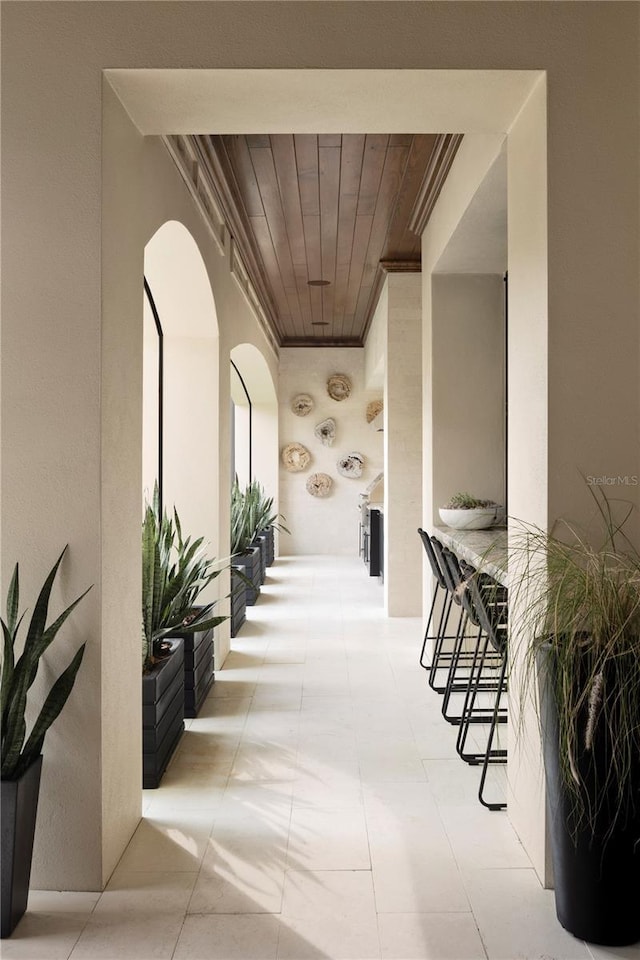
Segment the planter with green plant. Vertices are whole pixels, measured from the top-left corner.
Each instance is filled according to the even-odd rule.
[[[231,516],[230,543],[233,564],[242,574],[245,579],[245,597],[246,605],[254,605],[259,595],[261,583],[261,572],[262,564],[260,547],[251,544],[256,532],[255,497],[251,490],[251,484],[242,492],[236,479],[232,487],[231,502]]]
[[[255,520],[257,536],[265,538],[265,563],[268,567],[275,561],[275,530],[287,533],[291,533],[283,522],[287,518],[275,511],[273,498],[267,496],[259,482],[254,481],[252,485],[253,494],[255,498]]]
[[[467,493],[457,493],[450,500],[445,507],[439,508],[440,519],[445,524],[455,529],[485,529],[495,524],[500,506],[493,501],[474,497]]]
[[[511,633],[514,662],[519,663],[521,712],[533,696],[539,710],[544,754],[557,913],[560,923],[577,937],[593,943],[620,946],[640,941],[640,682],[640,554],[623,531],[631,510],[619,502],[594,493],[605,534],[598,545],[569,522],[559,522],[551,533],[527,526],[510,538],[510,604],[514,609]]]
[[[2,869],[1,892],[1,938],[9,937],[26,909],[30,876],[40,780],[43,759],[41,753],[46,733],[63,708],[72,689],[84,654],[85,644],[80,645],[67,667],[53,683],[27,738],[26,712],[28,692],[36,678],[41,659],[67,618],[85,595],[86,591],[64,610],[52,624],[46,625],[51,590],[59,567],[67,547],[65,547],[46,579],[35,604],[21,653],[16,659],[16,644],[24,613],[19,616],[19,567],[17,563],[8,590],[5,617],[2,621],[3,641],[2,674],[0,688],[2,735],[1,787],[1,849]]]
[[[230,586],[231,604],[231,638],[235,637],[239,632],[246,619],[246,586],[245,579],[239,568],[232,564],[231,567]]]
[[[212,681],[213,665],[213,644],[211,631],[227,617],[209,617],[215,602],[198,607],[196,602],[203,589],[218,576],[223,568],[213,569],[214,560],[204,556],[203,539],[183,539],[179,518],[175,509],[172,520],[164,511],[161,516],[156,488],[152,504],[146,506],[142,533],[143,705],[143,787],[156,788],[184,729],[185,701],[185,678],[189,683],[188,706],[199,706]],[[185,672],[185,649],[190,668]]]
[[[252,605],[258,597],[260,585],[264,580],[266,566],[273,562],[273,530],[277,529],[289,533],[288,529],[279,521],[286,519],[274,511],[273,498],[267,497],[259,481],[252,481],[242,491],[236,478],[232,489],[231,506],[231,548],[234,564],[242,569],[243,573],[254,586],[247,586],[246,601],[248,605]],[[261,552],[259,556],[254,552],[256,548]]]

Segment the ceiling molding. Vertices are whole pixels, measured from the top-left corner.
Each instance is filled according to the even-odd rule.
[[[421,235],[425,228],[434,207],[463,137],[463,134],[442,134],[438,137],[415,204],[409,220],[408,227],[410,231],[417,235]]]
[[[197,206],[214,239],[219,252],[224,256],[225,250],[226,224],[224,216],[217,203],[207,182],[206,173],[203,177],[194,144],[186,136],[164,136],[162,140]]]
[[[352,347],[363,348],[363,341],[358,338],[344,338],[327,337],[321,339],[317,337],[285,337],[281,344],[281,348],[292,347]]]
[[[207,173],[228,227],[254,289],[254,294],[262,309],[279,343],[282,339],[282,331],[278,322],[277,309],[269,291],[268,281],[263,269],[262,261],[255,244],[250,226],[246,217],[241,196],[233,171],[224,154],[214,148],[210,138],[205,136],[192,137],[203,166],[207,168]]]
[[[379,263],[381,269],[385,274],[394,273],[417,273],[421,272],[421,260],[381,260]]]
[[[277,355],[280,344],[280,337],[274,308],[265,285],[263,290],[256,289],[255,277],[260,275],[260,263],[252,264],[253,269],[247,268],[247,256],[237,235],[243,232],[242,224],[236,222],[234,205],[230,203],[226,180],[217,179],[211,174],[214,169],[210,157],[202,153],[201,138],[188,135],[172,135],[161,138],[187,187],[212,235],[221,254],[226,255],[225,239],[229,236],[230,256],[230,272],[255,316],[270,345]]]

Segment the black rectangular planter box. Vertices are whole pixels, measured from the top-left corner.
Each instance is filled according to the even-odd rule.
[[[234,558],[234,565],[241,568],[246,578],[252,582],[254,588],[245,583],[246,604],[249,606],[254,605],[259,595],[261,582],[261,552],[259,547],[251,546],[247,552]]]
[[[2,860],[0,922],[2,939],[9,937],[26,910],[29,888],[39,789],[42,765],[41,755],[17,781],[1,781],[1,842],[0,847]]]
[[[267,542],[267,551],[266,566],[268,567],[273,564],[275,557],[275,539],[274,528],[270,526],[261,531],[261,535],[266,536]]]
[[[185,717],[191,718],[196,717],[214,681],[214,633],[212,629],[202,634],[195,634],[193,641],[186,640],[185,665]],[[191,643],[192,649],[188,650]],[[198,640],[199,636],[203,637]]]
[[[160,662],[147,674],[142,676],[143,714],[143,788],[152,789],[157,787],[184,729],[184,640],[180,638],[172,639],[174,650],[168,657]]]
[[[232,566],[231,571],[231,637],[235,637],[238,633],[246,619],[246,594],[244,582]]]
[[[268,548],[266,541],[266,537],[262,534],[258,534],[252,542],[252,546],[257,546],[260,550],[260,583],[263,585],[266,577],[266,564]]]
[[[214,634],[213,629],[203,631],[185,632],[176,631],[172,636],[183,639],[184,643],[184,660],[185,664],[184,683],[184,690],[185,718],[192,718],[196,716],[214,681]],[[203,609],[196,606],[193,610]]]

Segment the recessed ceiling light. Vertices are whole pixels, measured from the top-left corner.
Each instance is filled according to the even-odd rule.
[[[330,281],[325,279],[319,279],[317,280],[308,280],[306,284],[310,286],[321,287],[330,285]]]

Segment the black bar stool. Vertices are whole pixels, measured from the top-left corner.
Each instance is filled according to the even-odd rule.
[[[495,699],[491,708],[483,711],[485,722],[489,722],[489,731],[482,763],[482,770],[478,794],[479,802],[490,810],[502,810],[506,808],[506,802],[491,802],[486,800],[484,796],[488,768],[491,763],[507,763],[507,749],[494,748],[493,743],[498,724],[507,722],[507,713],[506,706],[502,706],[502,697],[508,690],[507,672],[508,666],[508,608],[506,600],[506,590],[485,574],[469,578],[468,587],[486,637],[485,654],[490,648],[499,661],[498,674],[494,684]],[[468,710],[473,711],[476,692],[470,700]]]
[[[442,551],[442,544],[435,538],[431,538],[422,528],[417,528],[435,580],[434,592],[419,659],[420,664],[428,673],[428,683],[433,690],[440,693],[444,692],[445,686],[436,684],[437,671],[449,668],[452,655],[451,651],[443,649],[447,640],[455,641],[457,633],[453,634],[447,633],[454,598],[434,548],[435,544]],[[437,627],[434,634],[429,632],[433,629],[437,599],[442,591],[442,606]],[[434,645],[430,664],[425,662],[426,649],[429,641],[433,641]]]
[[[462,710],[462,718],[456,743],[456,750],[462,759],[470,763],[482,763],[486,755],[486,749],[468,750],[466,746],[471,723],[488,724],[492,722],[494,705],[478,705],[478,694],[482,692],[499,693],[501,688],[499,674],[503,660],[502,654],[496,647],[496,636],[500,639],[507,629],[507,590],[490,577],[480,573],[462,560],[460,566],[481,632],[481,638],[470,671],[468,685]],[[483,609],[492,626],[491,632],[487,627],[482,615]],[[490,751],[491,759],[504,754],[500,751]]]

